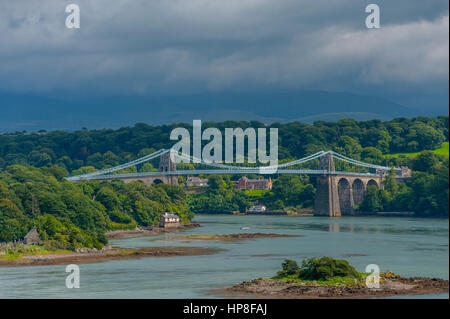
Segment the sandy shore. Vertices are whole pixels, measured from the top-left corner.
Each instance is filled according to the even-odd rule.
[[[53,265],[76,264],[94,263],[112,260],[116,260],[133,259],[147,257],[160,257],[183,256],[193,256],[213,254],[221,250],[213,248],[189,247],[150,247],[148,248],[137,248],[132,249],[120,248],[113,248],[105,250],[100,250],[95,252],[83,253],[76,253],[78,252],[59,254],[31,255],[24,255],[16,259],[0,259],[0,267],[23,266],[40,266]]]
[[[179,226],[175,228],[161,228],[156,226],[138,230],[121,230],[109,232],[105,234],[106,238],[109,240],[122,239],[139,237],[156,236],[167,233],[176,233],[184,230],[193,228],[200,227],[200,224],[196,223],[191,223],[185,224]]]
[[[295,237],[303,237],[300,235],[287,235],[283,234],[265,233],[241,233],[237,234],[213,235],[193,235],[181,236],[173,237],[173,239],[194,240],[201,240],[205,241],[214,240],[228,241],[243,240],[261,238],[272,238]]]
[[[265,298],[300,299],[305,299],[368,298],[373,298],[400,295],[415,295],[445,293],[449,293],[449,281],[437,278],[400,278],[386,279],[380,288],[354,287],[318,285],[284,281],[272,279],[265,279],[261,278],[248,282],[243,282],[228,288],[211,290],[211,294],[237,298],[240,297]]]

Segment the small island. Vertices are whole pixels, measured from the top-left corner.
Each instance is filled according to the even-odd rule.
[[[379,274],[379,287],[370,288],[366,283],[369,274],[359,272],[345,260],[340,260],[327,257],[310,258],[303,261],[301,267],[294,260],[285,260],[282,265],[282,269],[273,278],[260,278],[247,282],[242,282],[231,287],[215,291],[215,293],[238,296],[252,296],[262,298],[310,299],[315,298],[370,298],[403,295],[449,293],[449,281],[444,279],[415,277],[411,278],[404,278],[392,272],[384,272]]]

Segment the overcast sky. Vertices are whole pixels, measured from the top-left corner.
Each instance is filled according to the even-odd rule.
[[[370,94],[402,100],[417,96],[448,96],[449,44],[449,12],[447,0],[392,0],[382,1],[338,0],[94,0],[39,0],[0,0],[0,91],[49,95],[107,96],[113,94],[146,94],[303,89],[313,89]],[[365,25],[365,6],[373,1],[381,7],[381,29],[367,29]],[[81,28],[69,30],[65,26],[65,6],[70,3],[79,4],[81,11]]]

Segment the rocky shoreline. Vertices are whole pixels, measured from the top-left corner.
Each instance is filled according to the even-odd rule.
[[[156,226],[152,226],[140,229],[134,230],[119,230],[106,233],[105,235],[108,240],[124,239],[131,238],[141,237],[156,236],[161,235],[167,233],[176,233],[185,230],[200,227],[200,223],[190,223],[188,224],[184,224],[177,227],[169,228],[163,228]]]
[[[17,258],[11,259],[0,259],[0,267],[27,266],[41,266],[54,265],[77,264],[94,263],[112,260],[117,260],[134,259],[146,257],[163,257],[186,256],[190,256],[207,255],[216,253],[221,250],[213,248],[191,247],[154,247],[131,249],[115,247],[107,249],[69,252],[59,254],[29,255],[23,255]]]
[[[449,293],[449,281],[437,278],[427,278],[417,277],[409,278],[398,277],[394,278],[384,278],[383,282],[380,288],[368,288],[363,285],[356,285],[352,287],[341,285],[327,285],[310,282],[303,283],[292,281],[286,281],[275,279],[269,279],[261,278],[253,280],[249,282],[243,282],[228,288],[211,290],[212,294],[226,295],[228,297],[276,298],[285,299],[319,299],[376,298],[400,295],[415,295],[445,293]]]
[[[118,260],[147,257],[191,256],[212,254],[217,252],[220,249],[193,247],[158,247],[136,248],[123,248],[117,247],[106,246],[98,250],[94,248],[78,248],[74,251],[68,251],[60,252],[60,251],[30,254],[24,254],[10,258],[4,257],[0,258],[0,267],[25,266],[36,266],[55,265],[76,263],[76,264],[101,262],[111,260]],[[133,230],[121,230],[110,232],[105,234],[108,240],[133,238],[137,237],[156,236],[166,233],[174,233],[201,226],[197,223],[190,223],[171,228],[150,227]]]

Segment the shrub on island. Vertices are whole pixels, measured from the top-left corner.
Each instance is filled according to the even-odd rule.
[[[303,261],[301,267],[299,267],[296,261],[286,259],[282,264],[282,270],[277,273],[277,278],[296,278],[309,281],[315,280],[320,281],[325,281],[337,277],[341,277],[361,279],[361,276],[354,267],[350,265],[347,261],[324,256],[320,258],[315,257],[306,259]]]
[[[299,278],[306,280],[326,280],[330,279],[334,277],[352,277],[358,279],[360,278],[360,275],[353,266],[350,265],[347,260],[334,259],[330,257],[324,257],[318,258],[310,258],[303,261],[299,273]]]
[[[282,277],[290,276],[294,275],[298,275],[300,268],[295,260],[286,259],[282,264],[282,271],[279,271],[277,274]]]

